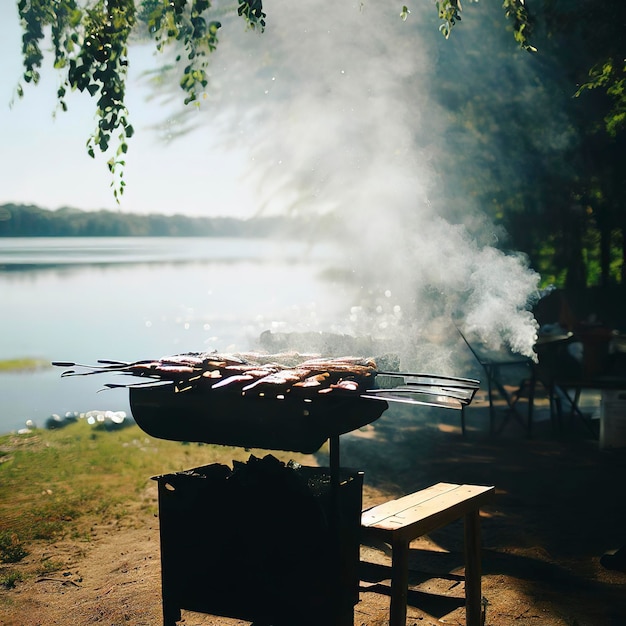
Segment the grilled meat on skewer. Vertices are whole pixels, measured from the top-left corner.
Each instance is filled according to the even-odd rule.
[[[308,357],[291,366],[283,364],[297,361],[297,353],[262,355],[253,353],[241,354],[220,354],[212,352],[179,354],[155,360],[144,360],[133,362],[100,360],[95,367],[67,362],[54,362],[57,366],[80,368],[87,371],[66,370],[61,376],[78,376],[103,373],[115,373],[151,379],[145,382],[122,385],[106,384],[107,388],[171,385],[176,393],[198,389],[208,392],[228,391],[240,394],[275,395],[287,393],[313,395],[324,394],[347,394],[382,400],[426,404],[420,400],[429,397],[439,406],[452,406],[456,408],[471,403],[479,381],[435,375],[392,372],[377,372],[375,359],[349,356],[334,358]]]

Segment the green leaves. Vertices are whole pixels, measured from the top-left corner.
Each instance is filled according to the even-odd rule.
[[[180,79],[180,86],[186,92],[185,103],[193,102],[210,83],[207,71],[208,57],[217,47],[220,22],[208,18],[211,0],[142,0],[137,11],[133,0],[78,0],[18,0],[18,7],[23,33],[22,53],[24,69],[21,80],[26,83],[38,84],[43,57],[42,47],[48,31],[54,55],[53,67],[62,75],[62,82],[56,94],[61,110],[67,110],[65,98],[68,91],[86,92],[96,100],[97,127],[87,142],[87,153],[94,158],[95,151],[106,152],[115,144],[117,148],[116,157],[108,161],[109,170],[114,176],[114,194],[117,199],[123,192],[123,163],[118,157],[128,151],[128,141],[134,133],[125,104],[125,92],[128,62],[128,41],[140,15],[159,51],[168,45],[182,45],[187,62]],[[239,12],[253,28],[264,29],[265,23],[261,0],[240,3]],[[21,98],[24,92],[22,85],[18,83],[17,94]]]
[[[261,32],[263,32],[265,28],[265,19],[266,15],[263,11],[262,0],[241,0],[238,9],[238,15],[244,17],[252,30],[257,29]]]
[[[37,83],[43,56],[40,45],[44,38],[44,30],[49,27],[54,56],[54,68],[61,72],[63,80],[56,94],[62,110],[67,110],[65,97],[68,90],[86,92],[97,99],[97,128],[87,142],[87,152],[93,158],[95,147],[104,152],[108,151],[112,133],[119,130],[118,144],[124,144],[128,136],[127,112],[124,101],[126,74],[128,65],[127,52],[128,39],[135,24],[135,6],[133,0],[96,0],[80,7],[75,0],[19,0],[18,9],[23,29],[23,39],[24,81]],[[117,186],[115,190],[116,197],[120,190]]]
[[[613,137],[626,128],[626,61],[617,62],[611,57],[591,68],[589,75],[589,80],[581,85],[575,95],[579,97],[583,92],[598,89],[604,90],[612,104],[604,119],[604,126],[608,134]]]
[[[169,2],[166,0],[162,2],[144,2],[143,6],[149,33],[155,39],[158,50],[162,50],[167,46],[178,43],[183,45],[184,55],[189,63],[184,69],[179,82],[180,86],[186,93],[185,105],[198,99],[199,92],[207,87],[209,81],[206,71],[209,54],[216,49],[218,42],[217,34],[221,24],[217,21],[208,21],[206,15],[211,5],[209,0],[177,0]]]
[[[505,12],[505,16],[513,22],[513,32],[515,40],[519,43],[522,48],[530,52],[537,52],[536,48],[530,44],[533,28],[532,20],[525,6],[525,0],[503,0],[503,7]]]
[[[444,20],[439,29],[446,39],[449,38],[452,28],[461,18],[460,13],[462,9],[460,2],[460,0],[438,0],[436,3],[438,14],[440,19]]]
[[[503,0],[503,7],[506,17],[513,22],[513,32],[515,40],[519,43],[522,48],[528,51],[535,52],[536,50],[530,43],[532,32],[532,21],[525,5],[525,0]],[[462,8],[460,0],[438,0],[435,2],[438,12],[438,16],[443,21],[439,28],[444,37],[448,39],[455,24],[461,20],[461,16]],[[402,19],[406,19],[408,8],[404,6],[401,13]],[[469,2],[478,2],[478,0],[469,0]]]
[[[69,91],[85,92],[96,99],[97,128],[87,142],[87,153],[94,158],[95,151],[106,152],[113,146],[117,146],[116,156],[108,161],[109,170],[114,176],[114,194],[117,199],[123,192],[123,162],[118,157],[128,151],[128,141],[135,132],[129,123],[125,100],[126,81],[128,64],[128,41],[137,22],[135,0],[35,0],[18,0],[18,10],[22,27],[23,82],[38,84],[44,55],[42,49],[48,31],[54,57],[53,66],[61,75],[62,79],[57,95],[61,110],[67,110],[65,99]],[[210,0],[142,0],[139,4],[139,12],[159,50],[168,45],[181,44],[188,63],[182,72],[180,86],[186,93],[185,104],[196,100],[200,91],[208,86],[207,57],[217,47],[220,22],[208,19],[207,14],[211,7]],[[261,0],[240,5],[240,12],[253,27],[263,28],[265,24]],[[22,84],[17,85],[17,95],[22,98],[24,92]]]

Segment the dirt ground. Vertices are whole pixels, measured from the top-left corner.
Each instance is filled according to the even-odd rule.
[[[365,471],[364,506],[441,481],[496,485],[496,501],[482,511],[483,567],[482,591],[486,603],[485,624],[489,626],[626,626],[626,574],[607,570],[600,565],[600,556],[626,542],[626,449],[601,449],[581,420],[569,420],[560,431],[552,428],[546,411],[539,409],[532,439],[516,421],[510,421],[499,435],[489,435],[487,410],[479,398],[467,411],[468,436],[461,436],[459,413],[445,410],[426,411],[416,419],[388,411],[373,425],[341,439],[341,465]],[[26,558],[35,563],[47,558],[64,564],[59,571],[20,583],[13,589],[0,591],[0,622],[3,626],[104,625],[151,626],[161,624],[160,565],[158,518],[138,506],[137,511],[117,523],[93,526],[91,541],[66,540],[41,546]],[[465,623],[463,605],[463,529],[460,521],[411,544],[411,574],[407,626]],[[362,580],[360,599],[354,610],[354,626],[383,626],[388,623],[388,580],[371,580]],[[250,622],[183,611],[183,626],[244,626]],[[385,553],[363,547],[363,558],[380,563],[387,559]],[[156,483],[147,480],[146,494],[156,502]],[[315,461],[323,466],[327,461],[321,453]]]

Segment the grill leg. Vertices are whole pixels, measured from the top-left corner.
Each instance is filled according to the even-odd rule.
[[[176,622],[180,621],[182,616],[179,608],[170,606],[164,599],[163,602],[163,626],[177,626]]]

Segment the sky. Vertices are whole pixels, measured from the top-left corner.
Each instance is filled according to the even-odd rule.
[[[41,83],[37,86],[27,85],[23,99],[16,98],[15,89],[21,75],[21,30],[15,0],[1,0],[0,12],[0,203],[34,204],[50,210],[65,206],[88,210],[108,209],[137,213],[179,213],[198,216],[226,215],[247,218],[258,210],[252,186],[246,183],[245,175],[250,159],[244,145],[230,149],[219,146],[208,125],[193,133],[166,144],[150,126],[166,118],[163,105],[147,101],[148,90],[138,79],[142,70],[155,67],[157,62],[151,50],[130,48],[131,67],[127,95],[127,104],[136,133],[130,142],[125,175],[127,184],[121,203],[117,204],[110,186],[111,180],[104,158],[89,158],[84,145],[95,128],[95,102],[85,94],[72,94],[69,100],[69,112],[54,114],[57,109],[56,94],[59,78],[51,66],[43,67]],[[211,194],[199,193],[197,181],[210,181]],[[180,107],[185,96],[181,90]]]

